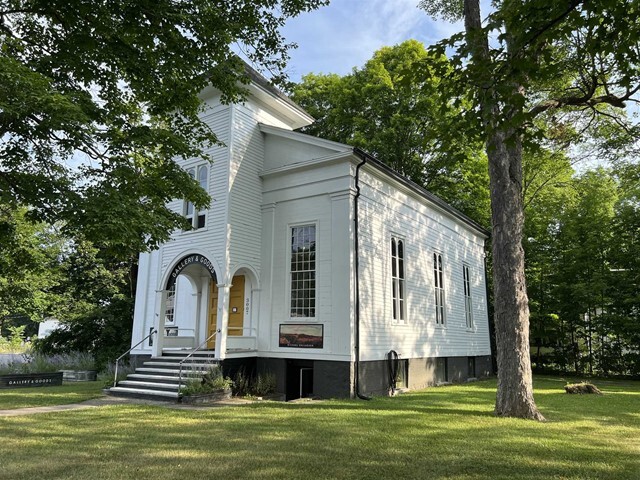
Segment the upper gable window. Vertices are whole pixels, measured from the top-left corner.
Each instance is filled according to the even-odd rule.
[[[201,210],[196,213],[193,203],[189,202],[185,202],[184,210],[184,214],[191,224],[193,229],[200,229],[206,227],[206,210]],[[197,180],[201,188],[208,192],[208,165],[201,165],[187,169],[187,172],[192,178]]]

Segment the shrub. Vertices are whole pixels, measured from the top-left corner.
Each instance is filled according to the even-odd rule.
[[[250,394],[250,378],[245,372],[244,368],[240,368],[236,374],[234,379],[233,396],[246,396]]]
[[[247,375],[244,369],[240,369],[237,373],[234,379],[234,396],[264,396],[274,392],[276,388],[276,376],[270,372],[262,373],[252,377],[252,376]]]
[[[276,388],[276,376],[269,372],[262,374],[258,374],[253,384],[252,393],[257,396],[262,396],[267,395],[274,392]]]
[[[188,379],[185,385],[180,389],[183,396],[212,393],[221,390],[227,390],[233,387],[234,382],[229,377],[223,377],[221,370],[217,367],[213,367],[206,373],[202,377],[197,379],[193,378]]]

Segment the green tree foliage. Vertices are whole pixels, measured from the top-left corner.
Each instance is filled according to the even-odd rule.
[[[316,122],[302,130],[307,133],[358,147],[370,153],[395,170],[438,195],[471,217],[487,225],[489,208],[486,160],[480,144],[463,136],[464,130],[458,128],[460,110],[444,95],[448,90],[445,73],[452,73],[445,55],[429,53],[419,41],[410,40],[392,47],[383,47],[362,67],[343,77],[333,74],[309,74],[303,77],[302,82],[293,87],[292,98],[316,118]],[[446,152],[440,145],[439,132],[445,124],[452,129],[460,131],[460,136],[447,144]]]
[[[0,11],[0,204],[30,206],[29,215],[59,225],[70,237],[81,231],[86,239],[103,242],[114,251],[139,251],[156,246],[176,227],[186,227],[184,220],[165,206],[173,198],[186,198],[203,207],[210,199],[176,163],[175,158],[207,157],[208,150],[218,139],[199,118],[203,107],[198,95],[208,84],[222,91],[224,102],[240,98],[246,78],[243,62],[230,49],[237,44],[251,61],[278,74],[287,60],[288,46],[278,31],[286,19],[323,4],[323,0],[180,1],[176,0],[107,1],[103,0],[1,0]]]
[[[526,254],[526,274],[530,313],[530,328],[533,350],[532,356],[540,369],[545,360],[544,354],[550,345],[555,345],[559,340],[558,324],[559,318],[557,313],[552,279],[557,267],[557,233],[560,216],[567,206],[574,202],[575,194],[573,177],[574,173],[570,160],[564,153],[539,150],[534,154],[526,154],[523,159],[525,220],[523,246]]]
[[[93,353],[99,366],[115,358],[128,349],[131,334],[134,299],[135,271],[133,259],[127,262],[109,255],[107,250],[98,248],[86,240],[69,242],[60,262],[61,280],[54,290],[55,302],[49,313],[61,322],[61,327],[36,343],[36,349],[43,353],[65,353],[77,351]]]
[[[640,372],[638,277],[640,273],[637,240],[640,229],[637,165],[627,165],[614,171],[599,169],[584,172],[562,183],[565,187],[550,191],[551,196],[539,196],[537,206],[527,218],[526,234],[535,234],[524,241],[527,255],[527,275],[531,312],[532,357],[538,369],[581,373],[630,375]]]
[[[24,208],[13,208],[8,205],[0,204],[0,324],[4,334],[12,322],[12,318],[23,318],[33,321],[40,321],[51,308],[52,302],[51,291],[61,282],[61,273],[58,266],[58,260],[62,247],[62,241],[53,229],[42,223],[33,223],[24,218],[28,211]]]
[[[638,126],[625,121],[624,110],[628,102],[637,102],[640,88],[640,67],[638,5],[636,0],[606,0],[597,2],[541,0],[508,0],[492,2],[493,11],[483,19],[479,0],[452,2],[445,0],[423,0],[419,3],[428,13],[450,19],[464,19],[465,31],[442,43],[437,52],[452,46],[456,52],[452,59],[462,91],[468,92],[474,108],[465,109],[467,124],[478,132],[486,146],[491,184],[493,270],[496,332],[498,351],[498,391],[495,410],[498,415],[542,419],[533,399],[529,358],[529,313],[522,242],[524,226],[524,210],[522,162],[524,152],[532,146],[559,139],[566,142],[580,142],[602,125],[615,127],[609,137],[626,142],[638,137]]]
[[[565,358],[572,363],[575,370],[581,373],[585,366],[589,373],[594,372],[594,339],[597,319],[606,309],[608,304],[606,292],[610,275],[608,262],[612,238],[612,231],[617,194],[616,184],[610,175],[601,169],[596,171],[586,173],[575,179],[576,198],[574,204],[567,206],[561,217],[557,236],[558,246],[556,293],[558,304],[558,312],[563,323],[563,344],[568,347],[564,353]],[[566,332],[570,333],[568,338]]]

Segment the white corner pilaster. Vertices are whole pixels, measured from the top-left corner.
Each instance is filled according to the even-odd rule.
[[[218,300],[217,323],[217,329],[218,333],[216,337],[216,357],[222,359],[226,357],[228,324],[229,300],[231,284],[218,284]]]

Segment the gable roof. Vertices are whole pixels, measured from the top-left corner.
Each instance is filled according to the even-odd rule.
[[[252,94],[258,98],[273,106],[287,117],[290,121],[293,129],[304,127],[313,123],[315,119],[301,107],[273,85],[264,77],[247,63],[243,62],[246,74],[250,81],[248,86]]]
[[[333,155],[315,159],[317,162],[332,161],[347,154],[365,162],[383,174],[426,200],[431,204],[469,227],[485,238],[490,237],[490,232],[479,223],[458,210],[436,195],[397,172],[373,156],[357,147],[305,134],[276,127],[260,124],[260,130],[264,133],[304,143],[321,147],[334,151],[339,156]],[[288,168],[308,167],[311,162],[303,162],[289,165]],[[277,170],[281,171],[287,170],[286,166]]]
[[[362,150],[353,146],[353,153],[368,164],[373,166],[379,171],[424,198],[450,215],[473,229],[486,238],[490,237],[490,233],[486,228],[439,197],[418,184],[397,172],[373,156]]]

